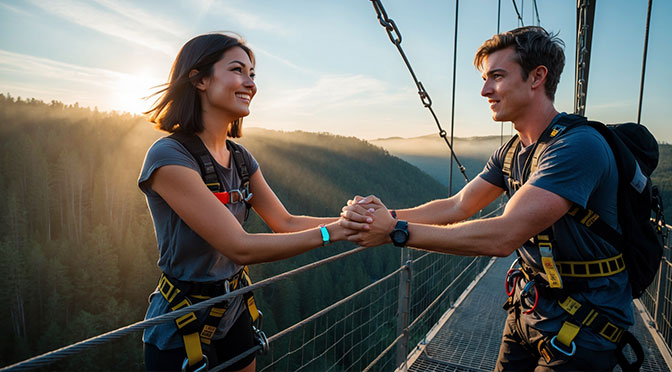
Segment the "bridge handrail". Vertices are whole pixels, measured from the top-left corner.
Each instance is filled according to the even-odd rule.
[[[273,283],[283,280],[300,273],[366,250],[366,247],[358,247],[353,249],[297,268],[260,281],[249,286],[232,291],[226,294],[209,299],[187,307],[145,320],[72,344],[2,368],[0,371],[26,371],[48,365],[64,358],[105,343],[118,339],[134,332],[140,331],[152,326],[176,319],[191,312],[204,309],[223,301],[254,290],[265,287]]]

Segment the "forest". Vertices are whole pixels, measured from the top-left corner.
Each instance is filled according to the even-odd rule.
[[[154,289],[160,273],[156,265],[158,257],[153,228],[143,195],[137,186],[137,179],[147,148],[164,133],[156,131],[143,117],[51,102],[0,95],[0,171],[0,201],[2,208],[0,231],[0,274],[4,279],[0,285],[6,299],[0,306],[3,325],[0,341],[0,365],[7,365],[140,320],[144,317],[148,296]],[[379,148],[359,139],[334,135],[249,129],[240,140],[258,159],[265,178],[291,213],[336,217],[344,203],[354,195],[376,193],[392,208],[416,205],[448,194],[445,187],[422,171]],[[255,294],[260,307],[265,312],[264,329],[269,336],[399,268],[400,251],[389,246],[366,250],[354,257],[309,272],[275,287]],[[108,346],[69,358],[52,366],[46,370],[142,370],[142,345],[139,333]],[[355,247],[352,243],[336,243],[284,261],[252,266],[252,277],[256,281]],[[253,212],[244,227],[252,233],[269,230]],[[338,283],[325,291],[325,283]]]
[[[160,274],[156,264],[158,257],[153,228],[144,197],[136,183],[146,150],[153,142],[165,134],[155,130],[143,117],[64,104],[58,101],[46,102],[0,94],[0,205],[2,209],[0,229],[0,289],[5,295],[0,311],[3,326],[0,341],[0,365],[4,366],[143,319],[149,294],[153,291]],[[447,188],[427,173],[380,148],[360,139],[323,133],[287,132],[248,128],[239,140],[257,159],[268,182],[291,213],[321,216],[337,216],[346,201],[356,194],[365,195],[375,193],[391,208],[401,208],[448,196]],[[269,336],[297,322],[395,270],[400,264],[400,250],[391,246],[383,246],[365,251],[255,293],[259,306],[264,312],[264,330]],[[141,338],[138,333],[106,346],[68,358],[43,370],[143,370]],[[352,243],[336,243],[284,261],[252,266],[252,278],[257,281],[355,247]],[[668,201],[672,195],[672,151],[670,145],[661,145],[661,162],[653,177]],[[268,228],[253,212],[244,226],[248,232],[268,232]],[[486,159],[468,159],[464,161],[480,168]]]

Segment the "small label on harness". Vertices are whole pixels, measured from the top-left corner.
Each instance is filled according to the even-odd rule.
[[[631,181],[631,185],[636,189],[638,193],[642,193],[645,187],[647,182],[647,178],[643,173],[640,168],[638,162],[634,162],[636,166],[635,173],[632,180]]]

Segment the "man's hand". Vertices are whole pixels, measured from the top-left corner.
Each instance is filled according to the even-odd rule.
[[[376,197],[371,195],[364,198],[357,196],[352,200],[348,201],[348,205],[342,208],[340,224],[345,228],[357,232],[348,236],[348,240],[355,242],[363,246],[369,247],[389,243],[389,235],[394,228],[396,221],[391,215],[383,203]]]

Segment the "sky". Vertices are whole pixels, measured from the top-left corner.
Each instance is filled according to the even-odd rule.
[[[150,107],[153,100],[142,100],[156,90],[151,88],[165,82],[174,59],[181,46],[192,37],[212,31],[232,31],[241,35],[256,54],[257,92],[244,126],[289,131],[326,132],[365,139],[419,136],[438,133],[435,122],[420,100],[414,83],[396,48],[379,22],[370,0],[357,0],[157,1],[95,0],[0,0],[0,93],[90,107],[105,111],[126,111],[138,114]],[[456,2],[448,0],[381,0],[389,18],[394,20],[402,36],[401,44],[417,76],[429,94],[441,125],[457,137],[497,135],[511,131],[510,125],[493,123],[486,99],[480,96],[482,78],[472,65],[474,53],[480,44],[498,31],[498,0],[460,0],[458,9],[456,74],[453,78]],[[586,116],[611,123],[637,120],[647,4],[647,0],[597,0]],[[659,141],[672,142],[672,127],[666,123],[672,111],[664,97],[672,78],[672,70],[663,65],[672,58],[668,35],[672,30],[672,0],[653,0],[642,119]],[[573,112],[576,26],[576,0],[537,0],[539,23],[565,41],[566,65],[556,96],[556,109]],[[499,30],[504,31],[520,26],[512,1],[502,0]],[[516,0],[524,25],[537,24],[533,0]],[[456,87],[454,113],[452,107],[454,79]]]

